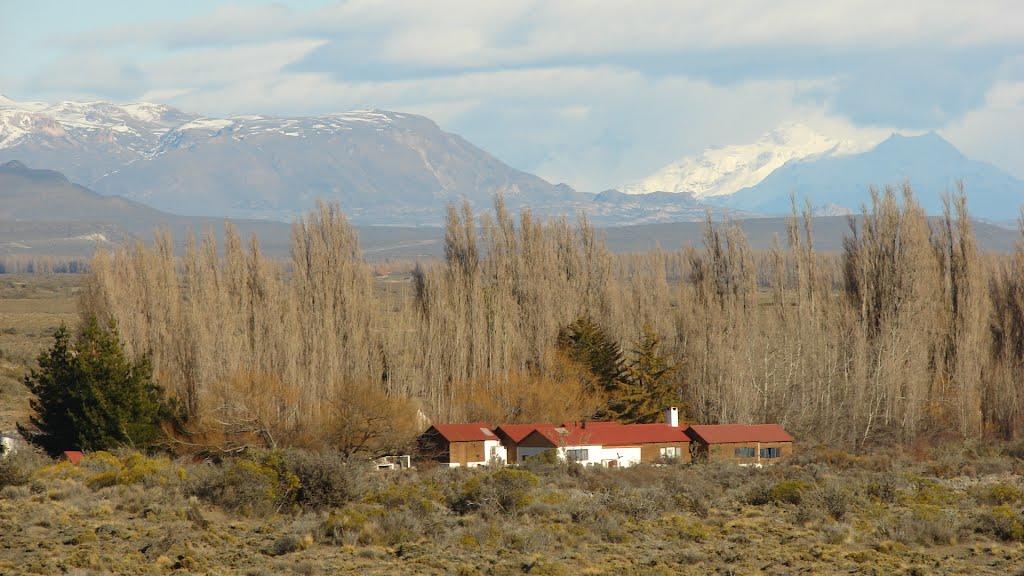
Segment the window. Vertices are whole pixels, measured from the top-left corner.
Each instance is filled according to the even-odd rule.
[[[680,457],[680,448],[672,446],[674,447],[662,447],[660,450],[660,458],[672,459]]]
[[[566,449],[566,460],[573,462],[578,462],[585,461],[589,460],[589,456],[588,449]]]
[[[752,458],[756,456],[756,449],[753,447],[739,447],[734,449],[734,453],[735,457],[742,458]]]
[[[760,449],[760,458],[776,458],[780,457],[780,448],[776,447],[768,447]]]

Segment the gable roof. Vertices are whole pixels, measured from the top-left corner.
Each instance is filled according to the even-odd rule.
[[[436,424],[431,427],[435,430],[443,437],[450,442],[484,441],[498,439],[488,424],[479,422],[475,423],[451,424]]]
[[[552,427],[555,425],[543,423],[545,424],[504,424],[495,428],[494,432],[504,439],[507,439],[512,442],[518,444],[539,427]]]
[[[80,463],[84,456],[83,452],[79,451],[64,451],[62,454],[63,458],[75,465]]]
[[[687,428],[685,432],[688,437],[709,444],[722,444],[756,442],[793,442],[794,438],[778,424],[755,424],[751,425],[739,424],[720,424],[716,425],[693,425]]]
[[[534,431],[544,438],[554,447],[589,445],[612,446],[628,446],[653,443],[688,442],[689,438],[683,432],[682,427],[674,427],[663,424],[622,424],[613,422],[587,423],[577,424],[537,426]]]

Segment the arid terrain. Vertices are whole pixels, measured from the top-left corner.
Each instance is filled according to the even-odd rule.
[[[527,469],[459,471],[431,468],[384,474],[336,456],[287,450],[207,462],[129,451],[90,454],[79,467],[22,451],[0,464],[0,574],[138,574],[161,573],[262,574],[329,574],[334,573],[483,574],[1019,574],[1024,562],[1021,472],[1024,450],[1016,444],[952,441],[859,455],[803,444],[789,462],[762,471],[726,465],[644,466],[626,470],[585,469],[540,461]],[[1,428],[6,431],[27,417],[27,394],[19,379],[58,324],[77,321],[74,298],[81,276],[1,276],[0,280]]]

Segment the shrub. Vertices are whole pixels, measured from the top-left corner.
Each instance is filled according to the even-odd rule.
[[[460,514],[476,510],[493,511],[508,514],[518,513],[532,502],[532,492],[539,482],[537,477],[529,471],[511,468],[503,468],[496,471],[474,476],[466,481],[461,492],[451,504],[452,509]]]
[[[21,486],[29,483],[36,471],[40,469],[46,461],[44,457],[31,449],[23,448],[0,460],[0,488],[7,486]]]
[[[382,543],[391,546],[413,542],[425,536],[431,528],[430,517],[409,509],[402,508],[386,509],[380,516],[378,523]]]
[[[238,458],[220,466],[207,466],[197,471],[196,478],[191,481],[188,489],[190,493],[206,500],[244,514],[263,514],[275,511],[292,502],[299,485],[299,478],[284,468],[279,452],[269,452],[256,459]]]
[[[641,520],[653,518],[671,508],[671,499],[665,491],[659,488],[654,487],[650,488],[630,488],[613,491],[608,495],[610,508],[636,520]]]
[[[86,478],[86,483],[90,488],[99,489],[107,486],[141,484],[148,486],[167,485],[175,479],[184,478],[184,469],[173,469],[170,460],[165,457],[150,457],[135,451],[126,451],[119,456],[106,452],[100,452],[89,454],[83,459],[82,468],[93,473]]]
[[[849,505],[849,496],[847,492],[838,486],[830,484],[821,491],[821,497],[823,506],[827,513],[835,520],[842,520],[846,515]]]
[[[1004,504],[982,511],[979,515],[977,521],[979,531],[991,534],[1004,541],[1024,541],[1024,524],[1020,515],[1008,505]]]
[[[898,516],[893,520],[884,523],[879,529],[882,535],[905,544],[944,545],[954,542],[957,534],[957,526],[955,514],[934,505],[914,505],[909,513],[905,513]]]
[[[371,491],[379,479],[378,475],[372,474],[368,464],[364,462],[348,460],[334,453],[322,452],[309,452],[297,450],[289,450],[282,454],[283,469],[293,476],[298,483],[293,496],[295,503],[307,508],[318,509],[343,506],[348,503],[362,498]]]
[[[322,543],[340,545],[373,544],[379,539],[378,528],[374,520],[382,515],[382,509],[376,506],[366,505],[349,505],[342,509],[331,513],[320,523],[316,530],[316,540]]]
[[[746,496],[746,502],[755,505],[763,505],[771,503],[799,505],[808,487],[807,483],[797,480],[784,480],[772,485],[761,483],[755,484],[748,492]]]
[[[915,492],[914,497],[917,502],[922,504],[941,505],[950,504],[956,501],[959,497],[956,492],[946,487],[934,480],[922,478],[918,478],[914,480],[915,488]]]
[[[700,522],[679,514],[673,514],[666,517],[664,521],[669,532],[682,539],[697,542],[701,542],[707,539],[710,534],[709,528]]]
[[[1024,496],[1019,488],[1013,484],[1002,482],[984,486],[978,489],[977,494],[978,499],[984,503],[996,505],[1007,504],[1014,504],[1020,501]]]
[[[419,476],[409,480],[401,480],[388,483],[381,489],[367,497],[368,501],[380,504],[388,509],[397,508],[409,509],[422,514],[433,514],[443,507],[445,500],[444,493],[441,487],[430,478]]]
[[[785,480],[777,483],[771,488],[770,495],[773,502],[798,505],[802,500],[804,492],[808,489],[807,484],[798,480]]]
[[[866,490],[867,495],[883,503],[894,503],[898,494],[897,482],[893,476],[886,474],[868,483]]]
[[[285,534],[277,539],[266,552],[270,556],[278,556],[303,550],[309,547],[313,541],[312,536],[306,535]]]

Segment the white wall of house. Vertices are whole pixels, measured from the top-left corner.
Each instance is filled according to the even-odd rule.
[[[578,446],[567,446],[558,448],[558,455],[563,460],[571,460],[583,465],[593,465],[626,467],[634,465],[641,461],[641,447],[605,447],[598,445],[580,445]],[[550,449],[537,447],[519,447],[517,450],[518,462],[522,463],[527,459]],[[584,450],[586,458],[582,460]]]
[[[601,447],[599,452],[596,455],[595,463],[607,466],[614,462],[616,466],[623,467],[628,467],[637,464],[641,461],[641,447]],[[590,456],[594,460],[595,456]]]
[[[506,448],[501,443],[499,440],[485,440],[484,447],[485,455],[488,460],[485,464],[489,464],[493,461],[496,461],[503,465],[508,463],[507,452]]]

